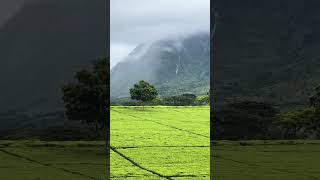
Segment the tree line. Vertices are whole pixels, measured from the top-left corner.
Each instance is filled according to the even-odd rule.
[[[144,106],[145,105],[155,105],[176,106],[191,106],[208,105],[209,103],[209,95],[198,96],[194,94],[188,93],[184,93],[180,95],[165,97],[158,97],[158,93],[156,88],[154,86],[147,82],[143,80],[142,80],[137,83],[133,85],[133,88],[129,89],[130,95],[132,101],[128,101],[122,104],[124,105],[135,106],[140,105]]]
[[[213,139],[229,139],[233,140],[250,139],[320,139],[320,87],[317,87],[313,96],[309,97],[309,106],[302,108],[285,111],[282,112],[272,104],[261,102],[250,101],[246,100],[242,101],[237,101],[223,105],[219,108],[213,110],[212,116],[211,129]]]

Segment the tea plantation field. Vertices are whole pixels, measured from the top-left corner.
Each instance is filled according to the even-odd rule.
[[[151,180],[166,179],[189,180],[205,180],[210,179],[210,153],[212,158],[211,173],[213,180],[320,180],[320,140],[299,140],[265,141],[261,140],[251,141],[213,141],[211,154],[209,144],[209,107],[145,107],[144,111],[141,107],[120,107],[116,106],[111,108],[111,165],[110,169],[111,179],[118,180]],[[21,180],[91,180],[105,180],[106,174],[105,146],[103,141],[44,142],[40,141],[0,141],[0,179]]]
[[[106,180],[106,168],[105,147],[104,142],[86,142],[82,141],[68,142],[52,142],[30,141],[0,141],[0,179],[7,180],[93,180]]]
[[[167,107],[163,106],[147,107],[131,107],[115,106],[111,108],[111,148],[110,171],[111,179],[117,180],[124,179],[132,180],[136,179],[143,180],[172,179],[182,180],[195,179],[203,180],[210,179],[210,143],[209,126],[210,120],[209,107]]]
[[[293,140],[291,141],[246,141],[242,142],[220,141],[213,142],[213,152],[211,153],[213,157],[212,170],[213,179],[218,180],[296,180],[320,180],[320,141],[302,140]]]

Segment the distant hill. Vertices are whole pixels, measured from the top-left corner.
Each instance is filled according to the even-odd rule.
[[[269,0],[271,1],[253,0],[238,1],[230,0],[218,0],[213,3],[215,13],[216,28],[214,40],[212,48],[214,52],[212,69],[215,95],[217,104],[221,103],[234,99],[252,99],[261,100],[277,104],[283,108],[294,107],[308,104],[308,98],[313,92],[313,88],[320,83],[320,6],[320,2],[315,0]]]
[[[1,84],[0,93],[0,111],[1,129],[5,128],[3,124],[8,124],[8,126],[17,128],[22,125],[23,120],[23,127],[31,127],[37,123],[34,117],[38,114],[63,113],[64,107],[62,102],[60,89],[64,83],[72,81],[75,72],[82,68],[88,67],[92,61],[99,57],[108,55],[108,31],[107,26],[108,18],[106,14],[107,8],[107,2],[103,0],[31,0],[10,17],[6,23],[0,29],[0,80]],[[65,122],[62,115],[55,119],[54,125]],[[21,113],[29,113],[28,118],[22,118],[26,115],[18,115]],[[9,115],[11,120],[6,119]],[[44,118],[35,118],[39,120]]]
[[[134,84],[140,80],[145,80],[156,86],[161,96],[171,96],[186,93],[193,93],[198,95],[207,93],[209,89],[209,75],[210,70],[209,66],[210,58],[209,56],[210,52],[209,45],[210,41],[209,37],[209,33],[197,33],[187,37],[158,40],[158,41],[142,44],[137,47],[122,61],[111,70],[111,98],[129,97],[129,90]]]

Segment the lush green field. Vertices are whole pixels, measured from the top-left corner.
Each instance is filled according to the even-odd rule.
[[[307,180],[320,179],[320,141],[304,141],[257,141],[237,142],[219,141],[213,143],[213,150],[212,154],[214,159],[212,165],[214,180],[292,180]]]
[[[166,107],[162,106],[150,107],[145,107],[144,111],[141,107],[120,107],[116,106],[111,108],[111,144],[112,148],[111,153],[111,179],[137,179],[141,180],[166,179],[209,179],[210,169],[210,146],[209,125],[210,121],[209,114],[209,107]]]
[[[51,142],[29,141],[0,141],[0,179],[7,180],[88,180],[92,179],[97,180],[106,180],[106,168],[105,149],[104,142]]]

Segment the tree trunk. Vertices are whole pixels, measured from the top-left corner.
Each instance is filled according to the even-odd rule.
[[[103,133],[104,131],[103,135],[105,143],[105,147],[106,159],[106,173],[107,177],[110,177],[110,127],[109,129],[106,125],[106,123],[102,123],[104,124],[103,127]],[[107,121],[106,118],[107,118],[106,116],[105,121]]]
[[[104,117],[102,120],[101,128],[100,129],[100,133],[103,138],[103,139],[105,143],[105,147],[106,163],[106,168],[107,166],[106,173],[107,177],[110,177],[110,132],[109,123],[107,123],[107,117]]]

